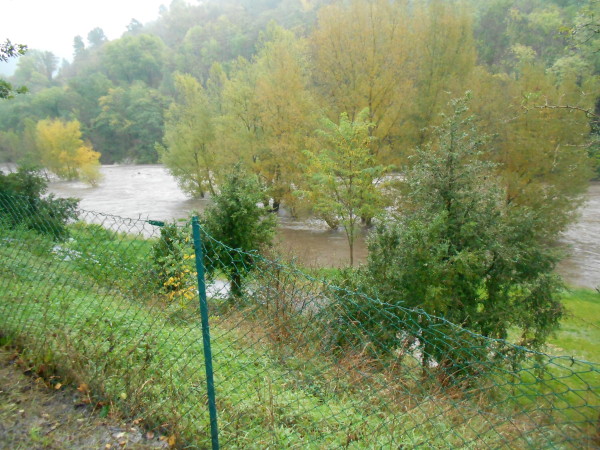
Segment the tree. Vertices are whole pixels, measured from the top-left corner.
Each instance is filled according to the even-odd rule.
[[[446,326],[436,318],[443,318],[460,327],[491,338],[506,339],[510,328],[520,331],[520,344],[536,349],[541,347],[550,333],[557,328],[564,311],[558,297],[561,287],[560,279],[553,272],[558,260],[558,253],[550,248],[551,238],[557,238],[558,234],[549,235],[541,224],[546,218],[529,207],[506,204],[503,183],[496,176],[493,164],[482,160],[486,142],[475,128],[471,117],[466,117],[467,109],[465,100],[453,101],[454,113],[434,132],[435,140],[416,153],[412,167],[406,174],[401,205],[398,212],[380,225],[369,242],[369,257],[364,279],[368,286],[383,301],[399,307],[417,308],[428,314],[418,319],[420,334],[414,336],[420,343],[424,368],[433,360],[449,370],[457,369],[447,355],[455,353],[451,341],[435,343],[436,327]],[[398,333],[381,336],[392,348]],[[460,358],[489,357],[484,353]]]
[[[306,145],[307,137],[314,128],[313,113],[314,103],[309,93],[307,68],[305,63],[306,53],[305,41],[299,40],[292,32],[271,24],[267,29],[254,62],[253,68],[257,74],[254,100],[259,110],[257,110],[262,132],[260,144],[252,155],[253,169],[266,184],[273,204],[273,211],[278,211],[281,202],[286,200],[289,207],[293,207],[293,188],[300,180],[299,164],[301,160],[301,151]]]
[[[215,161],[216,157],[214,147],[215,135],[214,128],[207,96],[200,83],[190,75],[175,74],[175,87],[178,91],[177,100],[171,104],[166,114],[164,141],[164,147],[159,147],[160,158],[170,172],[177,180],[183,191],[188,193],[195,197],[204,197],[206,190],[215,195],[214,180]]]
[[[268,195],[272,200],[272,210],[277,211],[281,202],[285,199],[290,207],[294,199],[291,194],[294,186],[301,178],[299,167],[302,149],[306,147],[307,137],[314,128],[313,115],[314,104],[308,91],[308,79],[305,63],[306,49],[303,41],[297,39],[293,33],[271,24],[263,36],[260,48],[252,64],[240,57],[223,89],[224,116],[221,121],[227,151],[244,160],[268,187]]]
[[[97,27],[89,32],[87,36],[88,43],[93,47],[99,47],[103,45],[108,40],[104,32],[101,28]]]
[[[571,105],[590,110],[596,100],[585,92],[599,91],[594,80],[578,85],[575,74],[568,75],[560,82],[551,74],[546,73],[541,66],[529,64],[520,69],[521,77],[510,86],[510,103],[504,107],[504,114],[512,110],[513,115],[510,120],[501,121],[493,131],[497,134],[495,154],[490,155],[493,160],[500,163],[499,169],[507,186],[507,202],[528,206],[545,215],[546,219],[541,225],[553,232],[564,230],[571,221],[591,178],[593,166],[590,161],[586,147],[590,138],[590,122],[585,113],[572,109],[539,107],[546,105]]]
[[[94,135],[101,138],[105,146],[103,160],[108,162],[133,160],[139,163],[156,163],[158,159],[158,154],[156,150],[156,143],[162,141],[164,126],[164,112],[166,100],[157,90],[149,87],[140,80],[128,86],[109,89],[108,94],[99,98],[100,113],[93,122]]]
[[[110,141],[113,137],[112,135],[107,136],[104,128],[100,125],[97,126],[96,120],[102,112],[102,107],[100,104],[99,99],[108,95],[110,89],[115,87],[111,81],[101,73],[97,72],[89,75],[73,76],[68,81],[68,91],[70,91],[75,99],[74,106],[72,112],[80,122],[83,135],[87,137],[92,143],[95,149],[101,152],[103,161],[111,162],[110,152],[115,146],[119,147],[120,142]]]
[[[368,121],[374,124],[369,133],[378,138],[374,145],[374,151],[378,154],[394,153],[399,150],[396,145],[406,123],[409,100],[414,94],[414,46],[409,9],[405,1],[392,2],[385,0],[356,1],[338,2],[319,10],[317,27],[311,36],[314,65],[314,79],[317,93],[330,117],[335,120],[345,111],[351,121],[356,120],[358,114],[367,107],[369,111]]]
[[[102,63],[110,79],[119,84],[130,84],[136,81],[142,81],[152,88],[157,88],[162,80],[163,62],[166,50],[165,46],[161,39],[156,36],[145,34],[139,35],[127,35],[117,40],[107,43],[101,56]]]
[[[73,42],[73,55],[74,59],[76,59],[81,58],[85,51],[85,44],[82,37],[78,35],[74,37]]]
[[[4,43],[0,44],[0,62],[6,62],[11,58],[19,57],[25,54],[27,50],[27,46],[22,44],[13,44],[8,38]],[[27,92],[27,88],[23,87],[24,86],[15,89],[12,84],[0,78],[0,99],[5,99],[12,98],[14,94],[18,94]]]
[[[47,119],[38,122],[36,127],[37,137],[36,143],[40,153],[42,164],[49,170],[61,178],[68,180],[80,179],[93,185],[97,183],[100,177],[99,168],[100,153],[94,151],[91,145],[84,143],[81,137],[80,124],[76,120],[68,122]]]
[[[580,10],[572,28],[566,28],[572,39],[574,45],[593,66],[595,74],[600,73],[600,2],[597,0],[588,0]]]
[[[34,92],[53,85],[54,76],[58,68],[59,59],[52,53],[48,51],[30,50],[24,57],[20,59],[17,68],[13,77],[13,81],[29,86],[29,89]]]
[[[142,31],[144,26],[143,25],[140,21],[134,18],[133,17],[127,27],[127,29],[128,33],[133,34],[138,34]]]
[[[454,3],[441,0],[434,0],[430,2],[424,2],[416,10],[414,22],[416,40],[415,47],[415,81],[416,95],[410,107],[412,140],[417,146],[422,146],[429,138],[429,133],[437,122],[452,97],[464,93],[476,60],[471,17],[468,11]]]
[[[212,64],[231,60],[243,53],[244,38],[240,26],[230,22],[225,16],[221,16],[218,20],[209,22],[205,21],[188,29],[174,59],[177,69],[182,72],[188,73],[201,80],[205,80]]]
[[[325,220],[331,225],[340,223],[346,234],[350,252],[350,266],[354,264],[354,246],[356,235],[361,218],[372,218],[383,209],[383,196],[377,186],[386,170],[384,167],[376,165],[372,147],[373,138],[369,136],[373,123],[368,122],[369,111],[365,108],[357,117],[355,121],[351,121],[346,113],[340,114],[339,125],[327,119],[323,120],[324,130],[317,131],[323,139],[318,151],[307,151],[306,155],[308,159],[306,193],[317,216]]]
[[[226,176],[219,192],[214,196],[212,204],[205,210],[202,221],[203,229],[207,235],[203,241],[206,247],[205,263],[209,274],[219,270],[224,272],[230,281],[230,294],[232,299],[240,299],[243,292],[243,282],[245,278],[252,269],[256,256],[255,252],[263,249],[271,244],[277,223],[275,215],[269,214],[268,209],[258,203],[264,199],[264,187],[255,175],[248,174],[239,163]]]

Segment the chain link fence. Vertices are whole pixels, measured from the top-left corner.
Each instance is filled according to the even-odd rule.
[[[422,311],[387,304],[359,293],[341,289],[284,261],[228,248],[198,228],[195,246],[191,222],[176,224],[129,219],[77,209],[66,204],[50,206],[32,199],[0,194],[0,337],[17,346],[34,365],[52,367],[63,379],[88,386],[94,397],[150,429],[174,436],[175,445],[187,448],[367,448],[593,448],[600,445],[600,364],[533,352],[505,341],[486,338]],[[198,298],[206,302],[206,316],[201,318]],[[214,377],[214,392],[206,383]]]

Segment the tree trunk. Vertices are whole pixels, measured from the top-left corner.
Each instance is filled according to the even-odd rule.
[[[239,300],[242,296],[242,278],[240,272],[234,269],[231,275],[230,280],[230,300],[234,301]]]
[[[273,199],[272,205],[273,205],[271,209],[270,208],[270,212],[274,212],[275,213],[279,212],[280,206],[280,199]]]

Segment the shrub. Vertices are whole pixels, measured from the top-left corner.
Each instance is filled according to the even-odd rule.
[[[152,246],[152,262],[154,271],[153,275],[159,290],[167,294],[169,300],[179,299],[185,302],[195,297],[196,281],[196,273],[194,269],[194,252],[189,234],[175,223],[170,223],[161,227],[159,240]]]
[[[55,197],[51,194],[44,197],[47,187],[45,179],[34,169],[20,167],[16,173],[3,174],[0,170],[0,218],[9,227],[23,226],[28,229],[34,230],[38,232],[51,235],[55,240],[62,240],[69,235],[66,226],[69,221],[77,218],[77,212],[78,200],[71,198],[64,199]]]
[[[203,216],[202,224],[208,238],[203,240],[206,248],[205,264],[208,275],[214,275],[217,270],[225,274],[230,282],[230,298],[235,299],[240,299],[243,291],[242,284],[245,277],[253,269],[255,257],[252,253],[271,245],[277,223],[276,218],[260,201],[266,197],[265,190],[256,176],[246,173],[238,163],[226,177],[219,193],[214,196],[213,202],[206,210]]]

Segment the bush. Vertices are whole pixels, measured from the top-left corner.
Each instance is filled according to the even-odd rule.
[[[47,187],[45,179],[34,169],[20,167],[16,173],[3,174],[0,170],[0,219],[11,228],[21,226],[41,233],[50,235],[57,240],[62,240],[68,236],[66,225],[69,221],[77,218],[77,212],[78,200],[71,198],[64,199],[55,197],[51,194],[44,197]]]
[[[189,234],[186,229],[179,228],[175,222],[161,226],[159,240],[152,246],[152,262],[154,271],[153,276],[159,290],[165,293],[170,300],[177,298],[185,302],[195,297],[196,281],[196,274],[194,266],[194,251]]]
[[[244,279],[254,266],[255,260],[253,253],[271,245],[277,223],[276,218],[261,202],[266,196],[265,189],[256,176],[246,173],[238,163],[226,177],[219,193],[214,196],[213,202],[206,210],[202,219],[202,225],[208,237],[203,239],[205,247],[205,267],[209,276],[218,271],[223,272],[230,282],[230,298],[235,299],[241,298],[243,290],[242,285]]]

